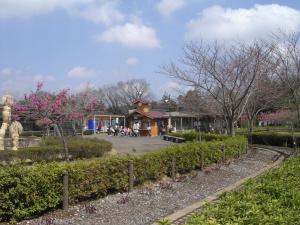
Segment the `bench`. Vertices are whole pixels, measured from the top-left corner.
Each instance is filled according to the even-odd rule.
[[[186,141],[185,138],[177,137],[176,136],[164,135],[163,138],[163,140],[170,141],[177,143],[181,143]]]

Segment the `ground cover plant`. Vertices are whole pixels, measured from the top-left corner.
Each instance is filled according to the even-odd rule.
[[[267,173],[258,179],[247,182],[243,190],[224,194],[217,203],[209,204],[201,211],[193,216],[186,224],[189,225],[207,224],[211,225],[240,224],[278,224],[283,225],[300,224],[300,216],[299,212],[300,206],[300,156],[296,158],[290,159],[281,166]]]
[[[227,159],[237,157],[242,153],[246,151],[247,143],[246,138],[242,137],[236,137],[234,138],[229,138],[223,141],[205,142],[192,142],[168,147],[159,151],[152,152],[141,155],[113,155],[96,159],[84,160],[78,160],[67,162],[36,163],[30,166],[16,165],[0,167],[0,221],[5,221],[18,220],[38,215],[61,206],[62,202],[62,177],[64,171],[68,171],[70,180],[69,183],[69,200],[71,204],[82,201],[103,197],[110,193],[121,192],[128,190],[128,164],[129,160],[133,160],[134,170],[134,185],[139,185],[146,181],[152,181],[160,179],[165,175],[170,175],[172,170],[172,159],[176,158],[176,170],[180,173],[184,173],[201,167],[201,163],[205,166]]]
[[[32,147],[22,148],[17,151],[0,151],[0,161],[4,161],[7,163],[15,162],[14,163],[34,162],[48,161],[60,161],[64,159],[64,147],[60,138],[56,137],[48,137],[43,140],[41,145],[36,147]],[[96,139],[97,138],[89,139],[78,137],[67,137],[68,147],[71,160],[89,158],[97,157],[101,157],[112,149],[112,144],[108,141]]]

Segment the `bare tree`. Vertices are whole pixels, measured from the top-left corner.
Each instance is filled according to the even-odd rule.
[[[148,101],[152,99],[152,94],[151,92],[149,83],[146,80],[142,79],[134,79],[124,82],[120,82],[117,84],[117,88],[118,88],[124,102],[128,105],[132,105],[133,102],[137,100],[146,100]]]
[[[114,114],[118,114],[123,113],[122,106],[123,106],[123,102],[120,94],[116,86],[110,85],[112,86],[107,86],[103,88],[98,90],[98,91],[102,93],[104,97],[104,101],[106,105],[107,111]]]
[[[186,94],[180,95],[179,95],[177,99],[178,101],[178,106],[181,110],[189,112],[197,113],[206,112],[210,112],[214,104],[211,104],[211,101],[209,101],[210,96],[205,95],[205,93],[203,93],[199,90],[190,90],[185,93]]]
[[[152,97],[150,86],[145,80],[141,79],[133,79],[123,82],[119,82],[115,85],[107,86],[99,90],[99,94],[100,93],[104,96],[104,100],[107,106],[107,110],[111,113],[115,114],[126,113],[132,106],[134,101],[138,100],[138,99],[150,101]]]
[[[300,125],[300,45],[300,32],[296,32],[288,33],[280,32],[278,35],[274,35],[277,46],[275,53],[276,60],[278,64],[276,73],[281,81],[284,83],[285,87],[289,90],[289,94],[291,101],[294,106],[295,110],[297,111],[298,125]]]
[[[227,127],[228,134],[235,136],[234,125],[243,113],[246,105],[252,92],[252,87],[254,82],[263,68],[263,63],[270,54],[271,48],[266,46],[266,43],[260,42],[255,42],[249,45],[238,43],[234,45],[219,45],[218,43],[208,44],[202,42],[187,44],[184,48],[184,54],[181,62],[181,66],[178,66],[173,63],[162,67],[160,72],[180,80],[186,84],[203,90],[211,96],[219,105],[222,110]]]
[[[266,75],[261,75],[259,80],[257,80],[253,88],[252,94],[249,98],[248,103],[245,108],[245,113],[248,123],[248,130],[250,139],[250,143],[252,143],[252,135],[254,127],[254,123],[257,117],[261,112],[266,111],[272,111],[277,109],[281,107],[281,99],[286,93],[278,81],[271,78],[265,74]],[[272,67],[269,67],[269,72],[273,72]]]

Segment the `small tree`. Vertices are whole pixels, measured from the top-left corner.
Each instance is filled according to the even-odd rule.
[[[62,128],[62,124],[66,121],[71,120],[74,115],[73,106],[69,100],[69,90],[65,89],[61,91],[56,94],[51,94],[42,90],[43,84],[39,82],[35,91],[25,96],[23,101],[15,104],[14,109],[14,115],[32,119],[35,120],[38,125],[42,127],[52,127],[56,124],[61,134],[62,143],[63,141],[65,160],[69,161],[68,145]]]

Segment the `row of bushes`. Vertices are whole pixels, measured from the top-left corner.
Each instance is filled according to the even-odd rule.
[[[294,147],[294,142],[292,134],[272,133],[258,132],[256,132],[252,134],[252,143],[255,144],[269,145],[273,146],[290,147]],[[184,132],[180,132],[172,133],[172,136],[175,136],[184,138],[188,141],[200,140],[209,141],[222,141],[227,139],[231,137],[229,136],[221,135],[217,134],[205,133],[201,133],[193,131],[188,131]],[[296,146],[300,146],[300,136],[295,135],[295,142]],[[251,141],[251,137],[249,136],[248,135],[249,142]]]
[[[280,167],[266,174],[257,180],[253,180],[247,183],[245,187],[242,191],[238,191],[225,194],[217,203],[208,205],[200,212],[192,217],[187,223],[187,225],[206,224],[214,225],[227,224],[278,224],[285,225],[300,224],[300,189],[300,157],[297,157],[290,160]]]
[[[18,220],[40,214],[61,205],[62,201],[62,175],[65,170],[69,172],[70,181],[69,192],[70,202],[74,203],[85,200],[98,198],[105,196],[109,193],[126,191],[128,187],[128,161],[133,159],[134,167],[135,186],[147,181],[160,179],[165,175],[170,175],[173,156],[176,158],[176,168],[179,173],[187,172],[200,167],[202,162],[206,166],[224,159],[224,150],[227,159],[236,157],[245,151],[247,146],[246,138],[240,137],[226,139],[222,142],[218,141],[214,142],[193,142],[180,145],[176,145],[168,147],[159,151],[147,153],[143,155],[116,155],[90,160],[79,160],[68,163],[57,162],[36,164],[30,166],[14,165],[0,168],[0,221]]]
[[[181,132],[177,132],[170,134],[173,136],[184,138],[185,138],[186,141],[202,140],[205,141],[222,141],[227,139],[231,136],[219,135],[221,134],[206,133],[191,131],[185,131]]]
[[[294,147],[294,142],[292,134],[288,134],[272,133],[262,133],[258,132],[252,134],[252,143],[255,144],[259,144],[275,146],[288,147]],[[297,146],[300,146],[300,136],[295,136],[295,142]],[[250,135],[249,137],[248,136],[249,140],[251,139]]]
[[[4,161],[9,163],[13,161],[19,163],[25,162],[29,160],[32,162],[48,161],[60,161],[64,159],[64,150],[61,139],[57,137],[47,137],[44,141],[40,146],[34,147],[22,148],[17,151],[0,151],[0,161]],[[108,141],[96,139],[88,139],[80,137],[70,137],[66,138],[71,159],[81,159],[86,158],[99,157],[103,156],[107,152],[109,152],[112,148],[112,144]]]

